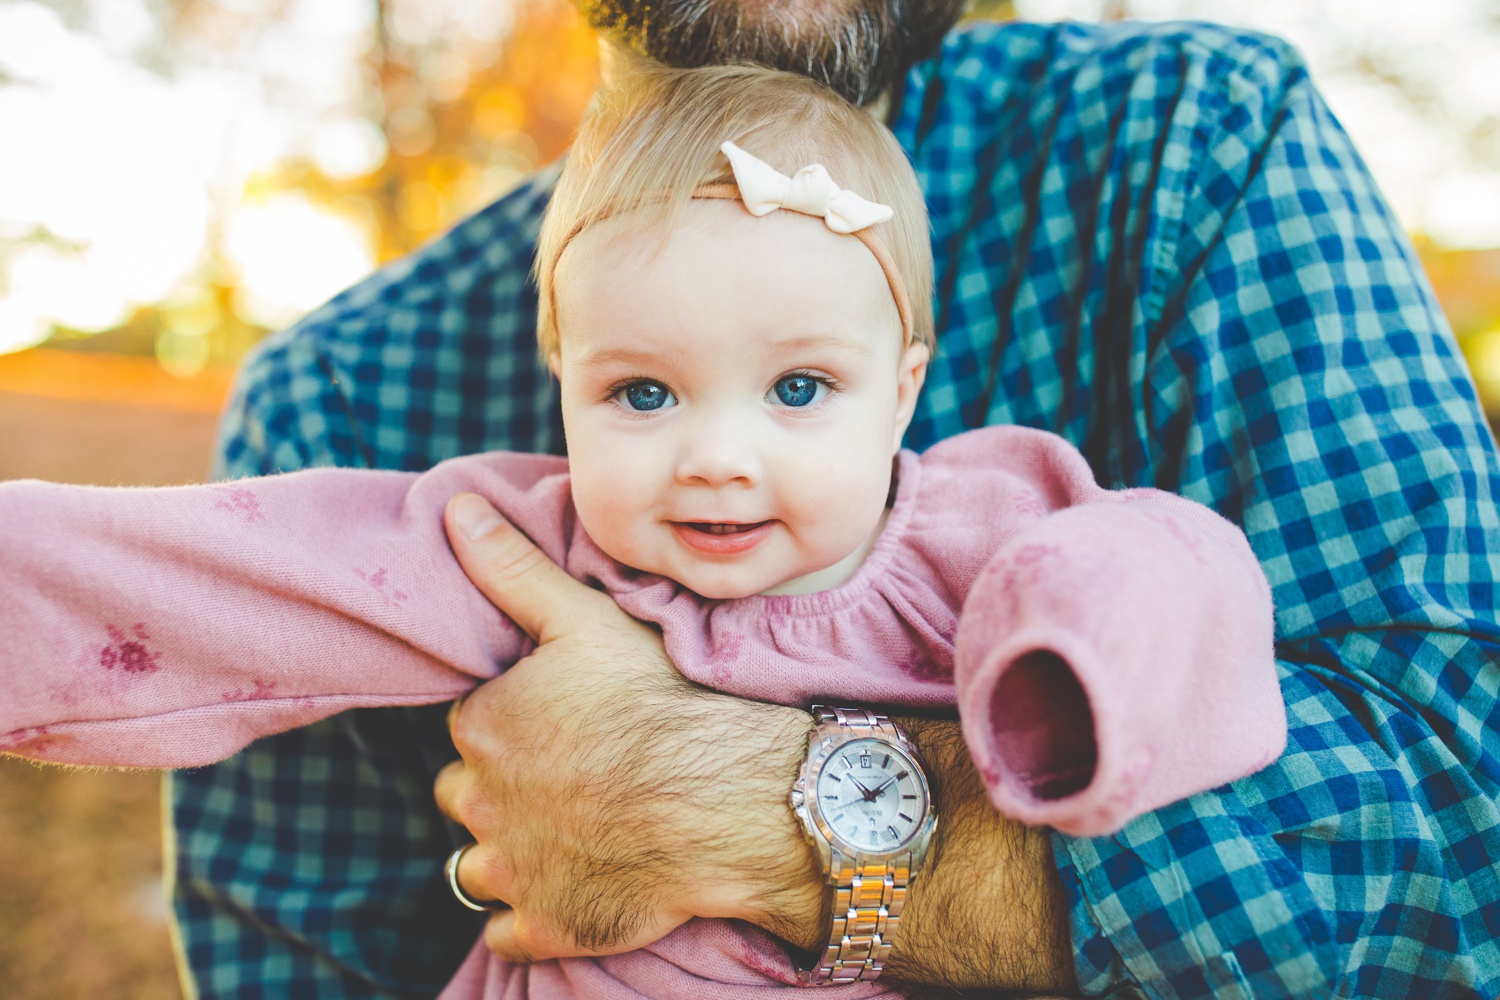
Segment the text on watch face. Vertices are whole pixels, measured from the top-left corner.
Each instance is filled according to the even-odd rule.
[[[915,837],[924,821],[926,805],[921,781],[912,762],[892,746],[876,740],[857,740],[839,747],[822,766],[815,785],[820,814],[836,836],[858,850],[869,853],[889,853],[899,849]]]

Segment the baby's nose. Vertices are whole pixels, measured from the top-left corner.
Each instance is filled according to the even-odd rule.
[[[733,484],[754,485],[760,481],[762,470],[760,455],[753,439],[754,435],[730,418],[711,421],[704,421],[686,435],[680,450],[676,470],[677,481],[689,485],[705,485],[717,487]]]

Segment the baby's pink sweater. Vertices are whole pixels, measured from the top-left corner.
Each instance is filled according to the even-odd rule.
[[[825,593],[714,601],[611,561],[582,531],[571,504],[565,459],[495,452],[447,461],[425,474],[322,469],[218,485],[160,489],[103,489],[25,482],[0,485],[1,751],[62,763],[185,768],[220,760],[256,739],[354,708],[448,701],[527,653],[530,642],[467,581],[445,542],[441,511],[462,490],[483,494],[576,578],[600,583],[629,614],[661,626],[669,656],[688,679],[739,696],[802,706],[817,701],[957,709],[970,750],[995,806],[1012,817],[1079,835],[1109,834],[1138,814],[1261,769],[1281,752],[1287,731],[1274,660],[1270,590],[1241,531],[1206,508],[1158,490],[1102,490],[1081,456],[1060,437],[1008,426],[973,431],[899,460],[897,492],[883,533],[853,579]],[[733,922],[696,920],[641,953],[510,968],[476,949],[444,997],[699,996],[747,996],[794,981],[790,964],[771,938]]]

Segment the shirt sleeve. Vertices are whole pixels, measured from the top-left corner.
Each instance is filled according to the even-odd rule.
[[[1164,186],[1184,193],[1156,204],[1159,241],[1144,280],[1148,311],[1137,423],[1141,464],[1163,488],[1183,491],[1242,524],[1274,590],[1280,679],[1290,726],[1286,753],[1263,771],[1140,817],[1112,837],[1054,839],[1059,868],[1071,896],[1078,977],[1089,995],[1207,996],[1494,996],[1500,989],[1500,884],[1490,863],[1500,852],[1500,728],[1496,727],[1500,664],[1494,583],[1500,568],[1496,450],[1450,331],[1408,244],[1351,145],[1289,48],[1262,38],[1239,60],[1215,54],[1221,78],[1192,132],[1193,157],[1163,162]]]
[[[61,763],[146,767],[194,767],[221,760],[259,737],[310,723],[351,708],[427,704],[451,700],[522,654],[524,635],[469,584],[443,537],[443,512],[448,498],[462,491],[483,494],[556,558],[561,558],[567,489],[561,460],[495,453],[451,460],[424,474],[324,468],[217,485],[156,489],[106,489],[27,482],[0,485],[0,589],[13,597],[0,606],[0,633],[8,636],[0,660],[6,691],[0,707],[0,751]]]
[[[956,699],[967,743],[996,808],[1013,818],[1080,836],[1111,834],[1138,815],[1255,772],[1279,756],[1285,745],[1286,720],[1275,666],[1271,595],[1265,578],[1241,531],[1207,507],[1153,489],[1103,490],[1080,454],[1056,434],[1013,427],[988,429],[936,446],[928,457],[949,453],[979,436],[993,444],[991,457],[1027,485],[1017,491],[1020,530],[1010,530],[976,578],[964,601],[954,652]]]

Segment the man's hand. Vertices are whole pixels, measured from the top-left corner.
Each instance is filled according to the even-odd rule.
[[[449,503],[449,542],[475,585],[539,643],[536,652],[462,700],[450,716],[450,729],[462,759],[440,773],[436,794],[441,810],[468,828],[479,843],[464,856],[458,880],[471,897],[508,903],[488,924],[485,941],[499,957],[512,961],[625,951],[651,943],[693,916],[743,918],[808,951],[826,945],[830,919],[824,881],[789,806],[788,793],[806,754],[813,719],[806,712],[717,694],[686,681],[670,664],[657,631],[625,614],[607,596],[568,577],[484,501],[466,494]],[[927,995],[911,984],[963,987],[1065,991],[1074,985],[1066,913],[1047,835],[1000,816],[988,802],[955,722],[902,718],[928,765],[939,815],[936,840],[907,901],[886,974],[913,997]]]
[[[476,586],[539,643],[536,652],[461,701],[449,718],[451,734],[462,759],[442,771],[435,791],[440,809],[472,832],[479,845],[466,852],[457,877],[468,894],[508,904],[489,921],[485,940],[495,955],[513,961],[626,951],[651,943],[694,916],[743,918],[803,947],[815,946],[827,927],[823,882],[787,802],[813,723],[807,712],[719,695],[687,681],[670,665],[657,631],[625,614],[607,596],[572,579],[479,497],[464,494],[448,505],[447,526],[454,552]]]

